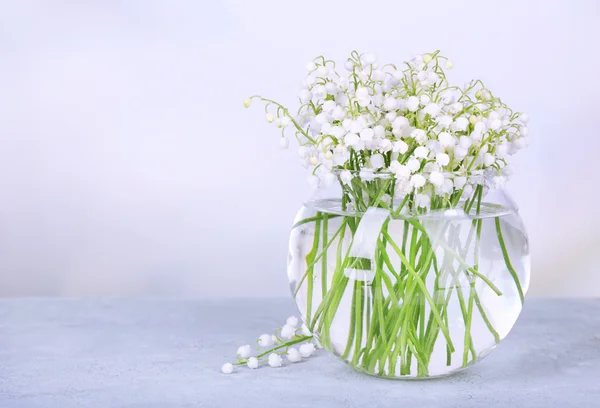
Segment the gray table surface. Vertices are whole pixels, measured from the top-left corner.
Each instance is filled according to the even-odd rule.
[[[600,407],[600,300],[529,299],[513,331],[487,359],[468,370],[444,379],[408,382],[378,379],[359,374],[322,351],[304,362],[275,369],[267,367],[257,370],[242,368],[231,375],[220,374],[221,363],[233,359],[238,345],[252,342],[260,334],[280,325],[283,320],[295,311],[293,301],[286,299],[262,300],[88,300],[66,299],[10,299],[0,301],[0,408],[33,407],[47,408],[94,407],[276,407],[515,407]]]

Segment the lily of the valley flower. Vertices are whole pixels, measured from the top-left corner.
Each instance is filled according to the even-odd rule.
[[[287,352],[287,358],[291,363],[295,363],[301,361],[302,359],[301,355],[299,351],[299,350],[294,347],[290,347]]]
[[[239,358],[246,359],[250,357],[251,351],[250,345],[242,345],[244,346],[240,346],[237,351],[237,354]]]
[[[280,355],[276,353],[271,353],[268,358],[268,362],[269,366],[274,368],[283,366],[282,365],[282,359]]]
[[[288,339],[292,338],[295,334],[295,327],[291,326],[291,325],[286,323],[281,330],[281,337],[284,339]]]
[[[305,343],[307,344],[304,344],[299,347],[299,352],[302,358],[308,358],[314,353],[315,349],[315,348],[314,344],[310,343]]]
[[[374,181],[378,172],[398,172],[397,162],[406,167],[414,174],[423,174],[426,180],[424,185],[418,177],[414,183],[398,185],[395,191],[407,193],[422,189],[441,195],[453,194],[462,188],[454,184],[450,190],[446,180],[440,185],[433,184],[437,179],[428,175],[432,170],[457,173],[492,169],[498,173],[506,166],[506,158],[528,145],[528,115],[512,111],[488,89],[479,82],[471,82],[462,87],[452,86],[442,70],[454,67],[452,61],[441,56],[438,51],[415,56],[401,67],[390,64],[379,64],[373,55],[353,53],[345,66],[348,72],[337,72],[333,63],[322,57],[316,58],[307,65],[308,75],[304,80],[299,96],[302,105],[299,110],[289,110],[276,102],[257,96],[244,100],[244,106],[250,106],[254,98],[260,99],[267,104],[266,120],[283,130],[279,143],[282,148],[287,148],[292,137],[301,143],[298,153],[309,173],[308,182],[312,187],[332,185],[338,177],[341,184],[353,189],[352,175],[359,175],[363,182]]]
[[[268,334],[264,334],[259,337],[258,342],[259,346],[264,348],[272,346],[274,344],[272,335]]]
[[[259,364],[258,363],[258,359],[255,357],[250,357],[247,362],[247,364],[248,368],[253,369],[257,369]]]

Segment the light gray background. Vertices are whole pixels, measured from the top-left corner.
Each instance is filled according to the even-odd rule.
[[[288,229],[308,189],[294,151],[280,152],[277,146],[278,133],[266,124],[261,107],[243,110],[242,99],[257,92],[293,106],[306,61],[319,54],[341,61],[354,49],[375,53],[383,61],[401,62],[416,53],[440,49],[456,63],[450,79],[460,84],[477,76],[514,108],[531,113],[532,146],[515,160],[517,173],[509,186],[530,232],[533,265],[532,294],[600,296],[600,276],[597,265],[600,220],[598,215],[600,134],[598,130],[600,83],[597,44],[600,33],[600,4],[596,1],[360,1],[317,1],[285,2],[280,0],[180,1],[47,1],[0,1],[0,295],[152,295],[217,297],[286,295],[287,287],[285,269]]]

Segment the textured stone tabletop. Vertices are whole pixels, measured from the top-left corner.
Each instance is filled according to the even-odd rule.
[[[238,345],[252,342],[260,334],[278,326],[295,310],[292,300],[239,300],[217,301],[185,300],[121,300],[9,299],[0,301],[0,408],[34,407],[47,408],[94,407],[270,407],[539,407],[600,407],[600,300],[565,300],[529,299],[514,330],[489,357],[471,369],[445,379],[407,382],[377,379],[359,374],[321,351],[304,362],[275,369],[268,367],[252,371],[242,367],[231,375],[220,374],[220,367],[223,362],[232,360]]]

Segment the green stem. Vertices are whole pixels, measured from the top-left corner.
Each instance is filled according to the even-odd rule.
[[[363,313],[365,302],[364,298],[363,293],[364,282],[360,281],[355,281],[355,286],[356,298],[354,303],[355,313],[355,342],[353,355],[352,362],[353,365],[357,365],[359,356],[359,352],[362,342],[362,335],[364,319],[363,318]]]
[[[469,361],[468,356],[469,350],[474,346],[471,331],[474,298],[476,293],[475,288],[475,276],[472,276],[469,285],[469,298],[465,331],[463,359],[463,367],[466,367]],[[482,223],[482,219],[477,217],[472,223],[476,229],[476,239],[474,251],[474,267],[471,269],[478,274],[479,266],[479,258]],[[476,190],[477,204],[477,215],[480,215],[483,186],[479,185]]]
[[[522,304],[524,303],[524,295],[523,291],[518,275],[512,265],[510,261],[508,253],[504,239],[502,231],[499,217],[495,217],[495,224],[498,238],[500,243],[501,249],[505,263],[514,281]]]
[[[408,271],[413,277],[416,283],[420,288],[428,303],[433,313],[435,318],[440,326],[445,337],[449,345],[451,350],[454,351],[454,349],[450,335],[448,329],[444,324],[440,314],[433,300],[428,292],[425,284],[418,274],[414,270],[405,256],[398,247],[393,241],[387,232],[383,232],[392,247],[396,251],[400,257],[402,262],[406,265]]]
[[[464,342],[463,363],[463,367],[466,367],[469,361],[468,356],[469,352],[473,346],[472,338],[471,333],[471,325],[472,319],[474,298],[473,294],[475,291],[474,284],[474,280],[470,284],[470,292],[468,305],[467,312],[467,318],[465,330]],[[461,288],[457,288],[457,291],[461,291]]]
[[[485,323],[489,331],[490,331],[494,338],[494,340],[496,344],[500,342],[500,337],[498,333],[494,328],[489,319],[482,304],[481,303],[479,296],[475,293],[474,299],[479,312]]]
[[[257,355],[256,358],[259,359],[277,350],[284,348],[288,348],[293,345],[299,343],[306,341],[310,341],[314,337],[311,335],[309,336],[302,336],[296,339],[289,340],[281,344],[271,348]],[[232,365],[242,365],[247,363],[247,359],[243,359]]]
[[[296,228],[301,225],[308,223],[317,221],[323,219],[323,218],[325,214],[323,216],[319,215],[313,217],[309,217],[301,220],[297,222],[292,226],[292,230]],[[329,219],[340,217],[340,215],[331,214],[327,214]],[[320,214],[322,213],[317,213]]]
[[[306,323],[309,324],[312,319],[313,288],[313,284],[314,260],[316,258],[319,245],[320,229],[321,223],[321,219],[317,219],[315,226],[315,230],[312,249],[306,257],[307,264],[312,266],[307,267],[307,304],[306,319]]]
[[[349,335],[347,340],[346,347],[341,357],[343,360],[347,359],[352,348],[353,343],[354,339],[356,320],[356,315],[357,311],[355,307],[351,307],[350,325],[348,333]],[[356,289],[358,281],[354,281],[354,289],[352,295],[352,305],[356,304],[356,299],[357,291]]]
[[[327,251],[330,244],[327,243],[328,237],[328,215],[329,214],[325,213],[323,219],[323,248],[321,252],[322,256],[321,266],[322,264],[321,280],[322,298],[324,297],[327,291]],[[335,238],[335,235],[331,241],[332,243]]]
[[[295,290],[293,296],[296,297],[301,288],[301,287],[309,272],[310,268],[314,266],[321,258],[328,249],[334,242],[337,236],[341,234],[340,243],[343,242],[343,232],[346,227],[346,220],[343,220],[341,225],[336,232],[321,251],[311,263],[307,265],[307,269],[299,281]]]

